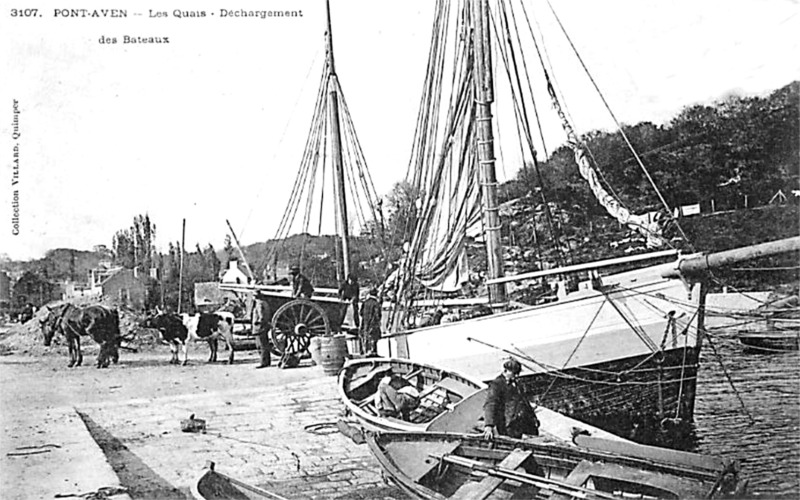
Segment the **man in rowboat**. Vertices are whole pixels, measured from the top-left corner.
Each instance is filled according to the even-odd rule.
[[[521,390],[517,381],[522,365],[514,358],[504,361],[502,374],[490,382],[486,400],[484,404],[484,438],[491,439],[499,435],[503,435],[515,438],[521,438],[523,434],[538,435],[539,422],[527,397]]]
[[[375,405],[381,417],[394,417],[409,420],[409,413],[419,405],[419,393],[413,385],[403,377],[399,375],[390,373],[382,378],[378,386],[378,390],[375,397]]]

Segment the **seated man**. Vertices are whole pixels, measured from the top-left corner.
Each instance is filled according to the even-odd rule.
[[[419,393],[406,379],[399,375],[391,374],[382,378],[379,384],[375,399],[376,397],[375,405],[381,417],[398,417],[404,420],[408,420],[410,412],[416,408],[419,404]]]

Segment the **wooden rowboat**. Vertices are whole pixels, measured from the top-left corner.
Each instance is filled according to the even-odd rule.
[[[458,407],[460,411],[475,414],[481,412],[484,396],[475,399],[475,395],[487,386],[480,382],[454,372],[403,359],[381,358],[366,358],[347,361],[340,372],[338,382],[339,395],[347,410],[366,430],[375,431],[387,430],[406,431],[425,431],[440,418]],[[380,380],[389,373],[403,376],[420,394],[419,405],[409,416],[408,420],[380,416],[375,405],[375,398]]]
[[[455,372],[404,359],[378,358],[353,359],[346,363],[339,374],[338,385],[339,395],[345,406],[348,417],[337,422],[339,430],[359,444],[364,442],[364,431],[428,431],[458,433],[471,433],[482,428],[483,405],[487,395],[487,388],[485,384]],[[420,406],[408,420],[379,416],[374,403],[378,384],[388,371],[403,375],[419,390],[421,397]],[[542,406],[536,406],[535,411],[541,424],[540,435],[571,445],[574,433],[579,432],[610,440],[626,440],[587,424],[567,417]]]
[[[265,499],[280,500],[288,500],[282,496],[243,482],[215,470],[215,462],[208,461],[197,479],[190,487],[194,500],[261,500]]]
[[[800,347],[800,332],[796,331],[787,331],[783,332],[741,332],[737,335],[739,342],[747,348],[765,352],[798,350]]]
[[[583,499],[656,498],[718,498],[744,494],[746,483],[739,480],[737,463],[685,452],[670,452],[669,460],[661,461],[636,453],[629,455],[613,451],[602,451],[544,441],[501,438],[490,440],[474,435],[428,432],[385,432],[368,434],[367,441],[371,451],[388,476],[405,492],[415,498],[442,500],[452,498],[486,499],[515,498]]]

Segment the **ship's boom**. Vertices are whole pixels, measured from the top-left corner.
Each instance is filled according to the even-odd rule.
[[[734,264],[748,261],[763,257],[782,254],[800,250],[800,236],[791,238],[708,254],[694,254],[680,258],[669,268],[662,272],[663,278],[680,279],[695,279],[699,278],[710,270],[728,266]]]

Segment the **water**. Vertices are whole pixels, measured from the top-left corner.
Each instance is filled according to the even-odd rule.
[[[800,354],[796,351],[764,354],[745,351],[730,335],[734,332],[727,335],[715,335],[712,340],[718,356],[707,342],[703,347],[695,407],[695,445],[693,451],[740,460],[743,476],[748,479],[750,494],[764,498],[800,498]],[[732,388],[719,361],[721,359],[742,402]]]

